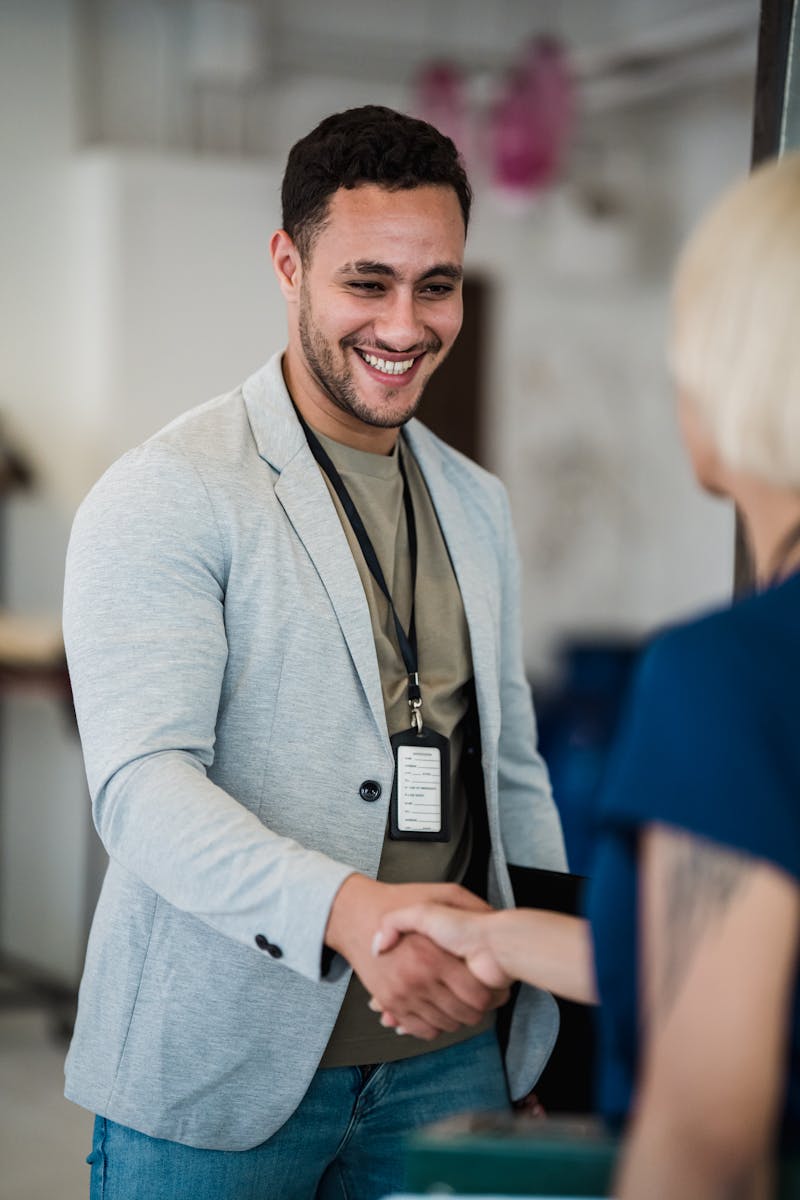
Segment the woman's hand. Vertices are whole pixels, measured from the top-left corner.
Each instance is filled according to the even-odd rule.
[[[471,977],[498,994],[498,1004],[502,1003],[510,983],[519,980],[581,1004],[597,1003],[597,998],[589,926],[585,919],[548,911],[531,909],[471,910],[453,906],[446,898],[444,902],[425,900],[384,913],[372,943],[373,954],[379,956],[396,946],[404,933],[422,934],[444,951],[465,963]],[[382,1012],[382,1024],[404,1033],[403,1024],[392,1011],[373,998],[369,1003],[373,1011]]]
[[[404,933],[422,933],[444,950],[464,960],[472,974],[482,983],[491,989],[506,989],[514,979],[501,966],[491,947],[493,923],[499,914],[492,911],[477,913],[439,903],[424,902],[390,912],[383,919],[373,941],[373,953],[378,955],[392,949]]]

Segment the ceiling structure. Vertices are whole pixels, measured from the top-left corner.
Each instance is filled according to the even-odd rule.
[[[408,94],[418,70],[433,60],[447,58],[462,70],[471,105],[486,109],[498,84],[532,35],[553,34],[567,45],[583,112],[602,112],[647,102],[753,72],[759,15],[757,0],[491,0],[216,0],[80,0],[86,141],[256,155],[272,150],[267,134],[278,93],[329,83],[363,92],[378,87]]]

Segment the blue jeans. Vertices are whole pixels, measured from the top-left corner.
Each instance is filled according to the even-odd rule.
[[[90,1200],[376,1200],[403,1188],[403,1144],[406,1135],[422,1125],[468,1110],[504,1110],[509,1106],[505,1076],[494,1029],[454,1046],[398,1062],[368,1067],[326,1068],[316,1073],[300,1106],[270,1139],[247,1151],[206,1150],[150,1137],[101,1117],[96,1117],[92,1152],[87,1160],[91,1165]]]

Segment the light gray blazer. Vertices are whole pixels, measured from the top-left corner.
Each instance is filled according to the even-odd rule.
[[[301,1101],[329,1038],[350,973],[338,955],[329,976],[321,978],[323,935],[335,891],[353,868],[374,877],[380,862],[393,770],[369,610],[343,529],[291,405],[277,355],[239,389],[187,413],[111,467],[87,497],[76,518],[66,564],[64,631],[95,821],[110,859],[89,942],[75,1031],[66,1066],[66,1096],[85,1107],[150,1135],[208,1148],[243,1149],[261,1143],[281,1126]],[[516,556],[503,485],[412,421],[405,433],[427,483],[458,578],[469,626],[480,719],[491,848],[490,901],[512,904],[506,863],[564,869],[563,840],[544,767],[536,752],[532,705],[521,662]],[[557,1011],[551,996],[527,988],[516,1009],[507,1065],[513,1096],[524,1094],[535,1081],[557,1036]],[[383,794],[377,803],[362,802],[358,789],[365,778],[379,781]],[[256,946],[258,933],[283,953],[276,958]]]

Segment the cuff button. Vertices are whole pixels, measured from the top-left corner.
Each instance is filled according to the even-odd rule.
[[[266,951],[272,958],[278,959],[282,957],[283,953],[281,949],[278,945],[270,943],[265,935],[260,933],[255,936],[255,943],[259,949]]]

